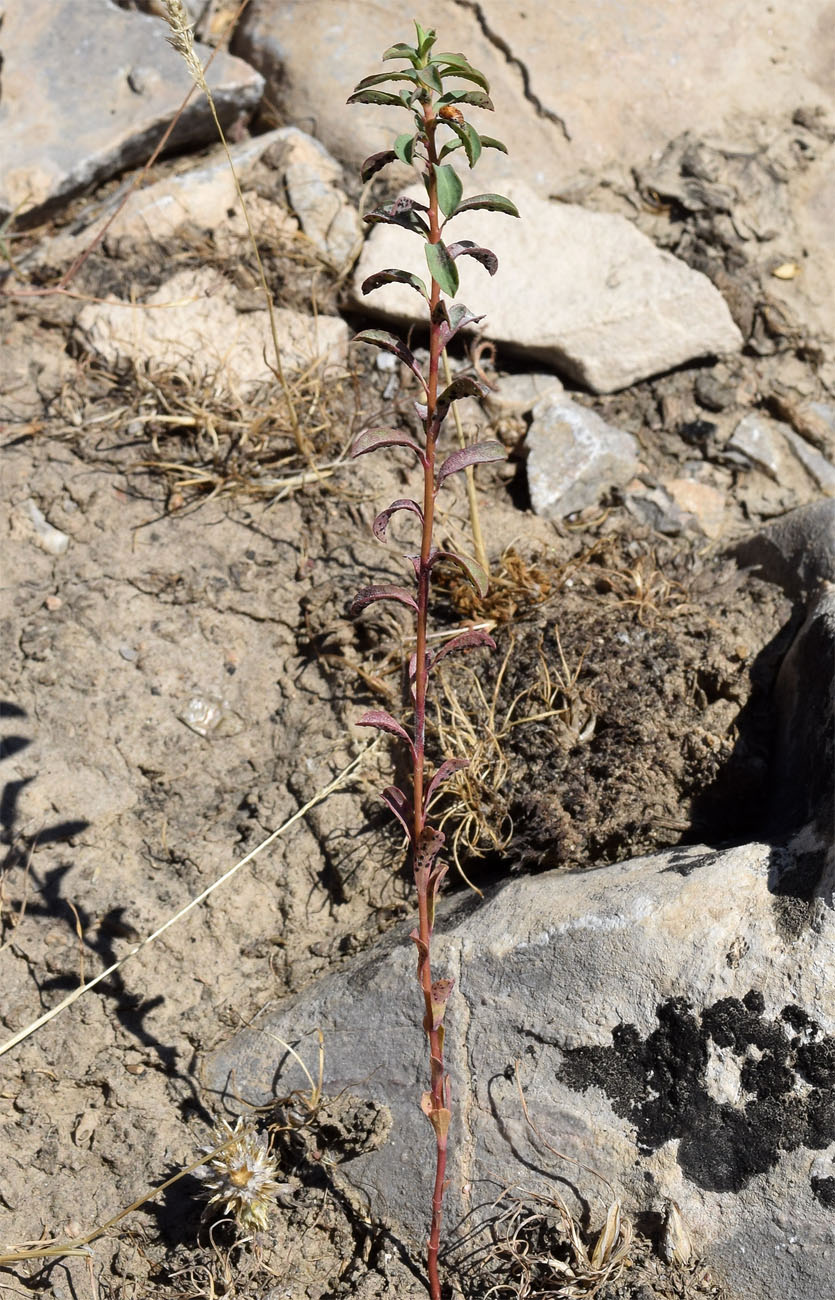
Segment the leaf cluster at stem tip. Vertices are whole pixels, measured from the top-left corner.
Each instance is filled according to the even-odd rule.
[[[402,60],[408,65],[361,79],[347,102],[399,107],[411,113],[415,129],[398,134],[392,148],[372,154],[363,164],[360,172],[365,183],[395,160],[411,166],[421,173],[428,195],[433,196],[443,219],[434,235],[425,215],[427,206],[404,196],[365,215],[367,223],[397,224],[423,237],[428,269],[443,293],[453,298],[459,286],[455,257],[467,249],[462,244],[448,247],[440,237],[447,222],[462,212],[484,209],[518,217],[516,206],[502,194],[486,193],[464,198],[462,182],[454,167],[443,160],[455,151],[463,148],[470,169],[474,168],[485,148],[508,152],[501,141],[481,133],[465,118],[465,107],[493,110],[487,78],[459,52],[434,52],[436,33],[416,22],[416,44],[397,43],[384,52],[383,61]],[[404,272],[387,271],[366,281],[362,291],[366,293],[397,277],[423,293],[422,281]],[[496,264],[495,256],[481,262],[493,275]],[[436,143],[436,133],[443,128],[444,134]]]

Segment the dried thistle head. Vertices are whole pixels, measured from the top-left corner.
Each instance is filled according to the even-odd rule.
[[[212,1144],[203,1149],[208,1153],[215,1152],[207,1163],[195,1171],[203,1179],[209,1198],[207,1208],[218,1206],[245,1231],[262,1230],[267,1227],[269,1213],[279,1193],[289,1189],[290,1184],[277,1182],[277,1165],[270,1153],[266,1135],[257,1133],[240,1115],[233,1129],[224,1118],[214,1127]]]

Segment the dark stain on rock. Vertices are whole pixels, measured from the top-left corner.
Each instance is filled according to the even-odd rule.
[[[765,1017],[763,995],[752,990],[743,999],[727,998],[712,1004],[699,1016],[684,998],[669,999],[657,1007],[658,1027],[644,1040],[632,1024],[621,1024],[612,1031],[612,1047],[582,1047],[565,1051],[559,1078],[577,1092],[597,1085],[606,1093],[614,1110],[636,1127],[638,1150],[647,1155],[672,1139],[679,1139],[678,1161],[687,1178],[708,1191],[737,1192],[775,1164],[781,1151],[804,1147],[820,1150],[835,1139],[835,1043],[800,1007],[786,1006],[774,1021]],[[712,1052],[730,1053],[739,1073],[740,1099],[737,1104],[715,1100],[708,1087],[708,1066]],[[835,1179],[818,1179],[817,1199],[835,1192]]]
[[[822,1178],[813,1176],[811,1180],[811,1185],[813,1194],[818,1201],[827,1208],[831,1209],[835,1209],[835,1177],[830,1177]]]

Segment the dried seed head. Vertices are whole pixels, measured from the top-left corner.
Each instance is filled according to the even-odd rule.
[[[198,88],[208,94],[203,68],[195,52],[193,34],[186,10],[181,0],[164,0],[165,15],[172,33],[168,41],[185,61]]]
[[[224,1118],[214,1127],[212,1144],[204,1149],[209,1153],[232,1137],[236,1140],[195,1171],[203,1180],[209,1197],[207,1209],[216,1204],[234,1218],[240,1227],[246,1231],[265,1229],[277,1194],[289,1188],[289,1184],[277,1182],[277,1166],[269,1151],[266,1136],[258,1133],[239,1116],[233,1129]]]
[[[665,1261],[680,1267],[685,1267],[692,1262],[694,1253],[690,1237],[677,1204],[672,1199],[666,1202],[665,1219],[660,1242],[660,1252]]]

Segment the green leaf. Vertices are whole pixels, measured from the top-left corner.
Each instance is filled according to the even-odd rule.
[[[412,133],[406,132],[401,134],[395,139],[393,147],[394,152],[398,159],[407,165],[411,165],[416,138]]]
[[[443,86],[440,75],[435,67],[430,64],[425,67],[416,71],[415,75],[420,85],[429,90],[439,95],[443,93]]]
[[[457,208],[456,215],[461,212],[482,209],[504,213],[518,218],[520,214],[514,204],[506,197],[496,194],[489,193],[474,196],[461,202]]]
[[[479,136],[482,148],[491,148],[502,152],[506,154],[508,153],[507,147],[500,141],[494,138],[484,135]]]
[[[355,103],[360,103],[402,107],[402,102],[398,96],[385,92],[374,90],[364,90],[353,93],[348,99],[346,103],[350,104]]]
[[[434,165],[438,202],[442,212],[448,218],[454,213],[462,197],[463,191],[462,183],[455,169],[448,165]]]
[[[469,59],[463,54],[459,52],[439,52],[432,56],[432,62],[437,64],[441,63],[469,67]]]
[[[489,92],[489,83],[486,77],[480,72],[468,65],[464,66],[441,67],[441,75],[444,77],[456,77],[471,81],[480,86],[485,92]],[[433,64],[439,60],[433,59]]]
[[[416,31],[418,44],[418,54],[421,59],[425,58],[437,38],[435,31],[432,29],[424,29],[416,19],[414,23]]]
[[[361,286],[361,290],[364,295],[388,283],[404,283],[410,285],[428,301],[429,297],[425,284],[418,276],[404,270],[390,268],[375,273],[364,280]]]
[[[386,50],[382,56],[382,61],[399,58],[407,58],[414,62],[418,57],[418,53],[417,49],[401,42],[393,45]]]
[[[480,136],[468,122],[459,123],[445,119],[445,123],[458,137],[466,152],[470,168],[474,167],[482,152],[482,145]]]
[[[453,298],[458,290],[459,279],[457,269],[443,242],[439,241],[435,243],[425,243],[425,249],[426,261],[433,279],[437,282],[443,292]]]
[[[411,69],[409,70],[404,70],[380,73],[369,76],[361,80],[355,87],[355,91],[364,90],[385,82],[407,80],[416,85],[418,76],[417,72]]]

